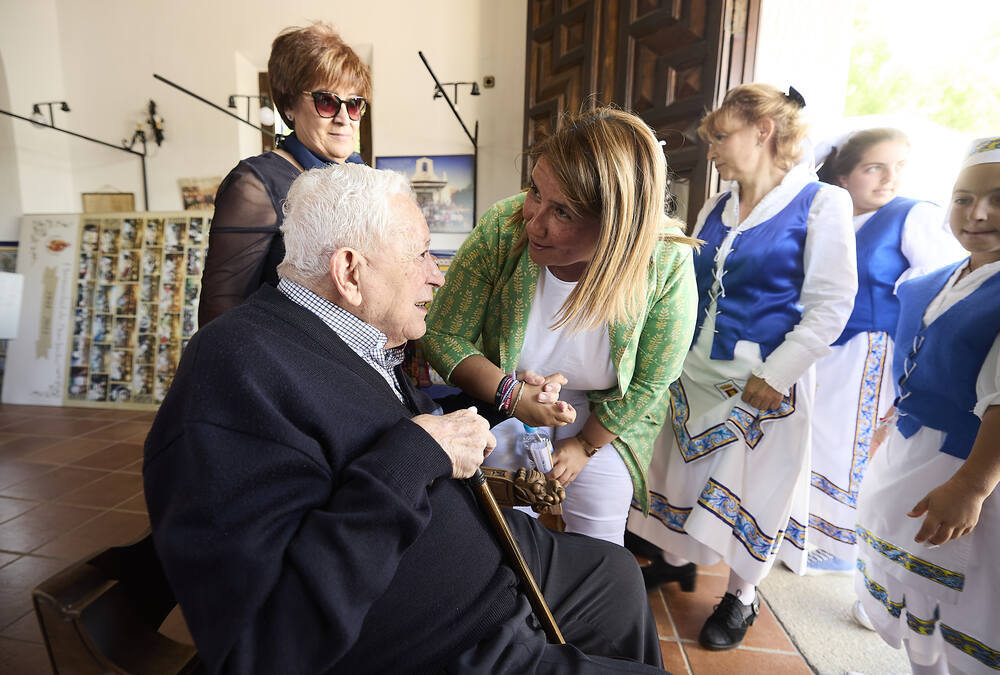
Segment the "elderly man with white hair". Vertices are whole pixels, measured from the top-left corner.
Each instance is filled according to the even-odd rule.
[[[264,286],[241,305],[212,322],[192,338],[145,444],[144,482],[156,549],[209,673],[559,672],[564,673],[661,672],[659,643],[636,562],[623,548],[585,537],[550,532],[520,512],[505,514],[568,644],[548,644],[467,482],[495,443],[485,420],[470,409],[439,415],[433,402],[412,386],[399,367],[404,342],[423,336],[426,305],[443,279],[429,251],[429,230],[404,178],[396,174],[350,165],[306,171],[289,189],[283,228],[286,251],[277,288]]]

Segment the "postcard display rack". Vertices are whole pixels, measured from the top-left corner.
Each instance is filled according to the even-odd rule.
[[[25,248],[25,233],[42,254],[59,253],[60,245],[69,247],[74,259],[51,268],[47,263],[25,270],[28,278],[56,270],[57,281],[48,283],[58,289],[37,301],[42,324],[51,323],[47,330],[66,339],[64,355],[39,365],[52,369],[58,359],[62,373],[33,374],[34,392],[23,392],[30,400],[15,401],[5,381],[3,401],[155,410],[167,392],[182,351],[197,328],[197,308],[208,239],[211,212],[169,212],[145,212],[79,215],[75,236],[59,238],[39,231],[39,222],[23,223],[21,247]],[[38,346],[28,349],[24,344],[25,357],[39,356]],[[30,394],[49,394],[46,402]],[[59,401],[52,402],[54,389],[59,389]],[[47,386],[37,386],[48,374]],[[30,318],[30,307],[21,315]],[[19,335],[12,348],[22,342]]]

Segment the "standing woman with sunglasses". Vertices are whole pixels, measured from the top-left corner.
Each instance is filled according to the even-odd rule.
[[[355,148],[359,124],[371,93],[371,80],[368,68],[330,25],[318,22],[307,27],[285,29],[274,40],[267,68],[273,99],[282,119],[295,132],[283,140],[276,150],[242,160],[223,181],[217,193],[199,307],[200,327],[239,304],[263,283],[277,285],[276,267],[283,259],[285,250],[280,230],[283,218],[282,205],[292,181],[303,171],[336,163],[364,163]]]

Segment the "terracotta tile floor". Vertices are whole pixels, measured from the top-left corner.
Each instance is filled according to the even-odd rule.
[[[105,547],[130,542],[149,525],[141,485],[142,442],[153,417],[152,413],[87,409],[0,405],[0,673],[28,675],[51,672],[29,594],[35,585],[71,563]],[[696,643],[699,629],[725,590],[727,571],[723,565],[700,570],[696,592],[683,594],[675,583],[649,595],[656,616],[666,670],[681,675],[783,673],[808,675],[811,671],[765,603],[743,646],[730,652],[707,652]],[[172,636],[184,635],[183,627],[175,624],[163,630]]]
[[[0,673],[27,675],[52,672],[29,597],[32,587],[75,561],[105,547],[130,542],[148,526],[141,481],[142,442],[153,417],[151,413],[127,411],[0,405]]]
[[[699,570],[695,592],[683,593],[675,582],[648,594],[656,618],[665,668],[676,675],[746,675],[766,673],[770,675],[809,675],[812,671],[764,601],[757,619],[739,649],[723,652],[712,652],[700,647],[697,639],[702,625],[726,590],[729,568],[721,564]]]

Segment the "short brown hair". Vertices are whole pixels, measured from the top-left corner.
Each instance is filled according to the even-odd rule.
[[[371,78],[369,69],[328,23],[316,22],[306,27],[290,27],[283,30],[273,41],[268,66],[268,71],[271,93],[278,111],[286,125],[294,129],[294,123],[286,117],[285,111],[293,106],[296,98],[303,92],[332,83],[346,85],[367,99],[371,96]]]
[[[719,107],[704,118],[697,131],[701,139],[710,143],[717,139],[722,131],[722,124],[730,115],[748,124],[754,124],[765,118],[773,120],[774,132],[771,142],[776,164],[783,169],[789,169],[802,158],[802,142],[806,135],[807,129],[801,114],[801,105],[773,86],[761,83],[751,83],[738,86],[730,90]]]

